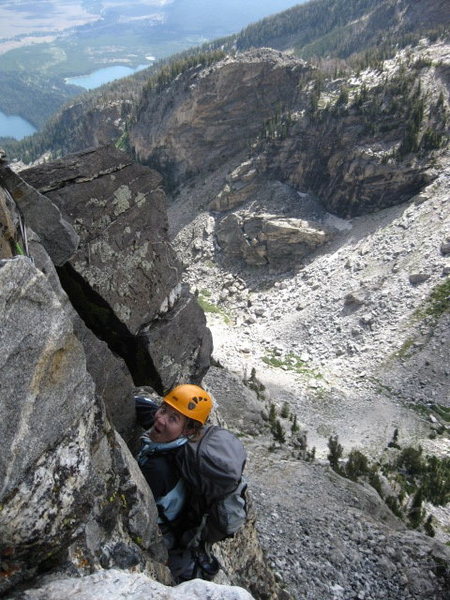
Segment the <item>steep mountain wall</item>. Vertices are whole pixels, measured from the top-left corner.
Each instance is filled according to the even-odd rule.
[[[157,597],[204,598],[207,593],[219,598],[252,599],[244,589],[230,587],[230,583],[245,585],[262,600],[275,600],[280,589],[266,563],[256,536],[253,514],[244,531],[218,549],[225,569],[220,578],[222,586],[199,581],[172,591],[164,586],[174,583],[165,564],[167,555],[157,523],[157,513],[152,494],[125,442],[136,434],[132,395],[135,385],[125,363],[117,356],[116,350],[132,344],[133,332],[145,340],[138,356],[125,355],[135,378],[134,359],[152,367],[145,380],[157,389],[179,380],[200,380],[201,368],[206,371],[211,350],[203,313],[187,290],[181,291],[178,265],[166,236],[166,216],[159,174],[131,162],[127,156],[108,148],[47,165],[40,175],[36,169],[25,174],[29,182],[40,183],[42,194],[9,169],[3,160],[0,166],[0,340],[2,344],[0,426],[3,449],[0,461],[0,593],[12,598],[83,597],[84,590],[119,598],[120,590],[111,591],[112,581],[129,587],[134,581]],[[58,272],[40,240],[60,240],[48,246],[59,262]],[[40,234],[24,223],[28,217]],[[122,304],[119,311],[114,301],[118,296]]]
[[[161,393],[183,379],[200,382],[208,367],[212,341],[202,311],[186,288],[180,285],[181,270],[173,251],[167,241],[167,219],[160,175],[134,163],[124,154],[111,147],[105,147],[96,151],[90,151],[41,167],[22,172],[22,177],[57,205],[72,223],[81,240],[74,255],[60,270],[63,285],[90,328],[97,332],[127,363],[136,385],[150,385]]]
[[[129,131],[129,141],[140,161],[157,166],[173,189],[172,196],[186,206],[189,193],[184,186],[189,181],[196,190],[191,196],[191,219],[199,209],[209,206],[211,211],[225,215],[252,205],[252,212],[265,201],[255,203],[253,199],[262,197],[270,182],[281,181],[297,191],[314,193],[326,210],[342,217],[355,216],[404,202],[437,176],[434,166],[435,156],[445,145],[448,133],[448,77],[445,44],[437,44],[429,49],[426,45],[411,55],[405,52],[376,70],[368,69],[359,76],[327,78],[301,61],[272,50],[255,50],[225,59],[207,68],[192,68],[177,76],[160,92],[150,89],[143,96],[134,125]],[[249,224],[248,216],[238,225],[251,247],[254,239],[267,237],[266,226]],[[284,212],[283,217],[298,218],[301,208],[299,203],[296,211]],[[270,208],[273,216],[277,214],[276,200]]]
[[[205,68],[190,68],[182,73],[160,93],[158,89],[149,89],[144,93],[137,113],[136,122],[129,132],[129,142],[139,160],[162,170],[170,184],[177,185],[187,176],[215,169],[232,156],[248,148],[250,143],[262,132],[265,121],[271,117],[275,110],[291,105],[297,94],[296,87],[301,76],[311,69],[306,64],[287,55],[263,49],[245,54],[237,58],[228,57],[216,64]]]
[[[32,257],[18,255],[0,261],[2,369],[1,381],[2,397],[0,426],[3,448],[0,463],[0,548],[1,562],[0,592],[5,592],[40,571],[63,565],[79,575],[110,566],[138,565],[168,584],[170,578],[162,563],[166,554],[158,536],[156,509],[147,485],[124,443],[108,420],[101,394],[87,371],[84,349],[74,332],[74,311],[59,284],[51,262],[30,229],[29,251]]]

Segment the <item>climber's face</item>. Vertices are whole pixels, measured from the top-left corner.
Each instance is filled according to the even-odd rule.
[[[163,403],[155,414],[154,423],[150,431],[150,439],[155,442],[164,443],[170,442],[180,437],[185,434],[188,420],[185,416],[180,413],[167,404]]]

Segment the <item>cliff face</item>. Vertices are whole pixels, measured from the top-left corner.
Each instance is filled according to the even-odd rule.
[[[114,565],[140,565],[165,582],[171,581],[161,562],[165,556],[156,525],[157,514],[150,492],[123,440],[115,431],[107,417],[100,387],[96,386],[86,367],[86,357],[83,346],[76,334],[76,316],[66,295],[61,288],[51,260],[34,232],[29,228],[20,235],[19,221],[23,221],[8,188],[2,187],[1,205],[8,208],[10,226],[6,243],[14,250],[2,254],[0,262],[0,301],[2,357],[1,384],[2,395],[0,429],[3,447],[0,463],[0,547],[1,563],[0,592],[4,593],[41,570],[64,565],[79,575]],[[58,230],[61,236],[71,227],[67,222]],[[105,345],[101,353],[107,364],[109,350]],[[5,169],[2,167],[1,181],[3,187]]]
[[[99,147],[119,138],[125,132],[125,123],[132,110],[133,102],[127,98],[120,99],[116,98],[106,99],[101,97],[96,100],[86,101],[82,99],[66,105],[54,118],[50,119],[43,131],[46,136],[54,140],[50,143],[60,149],[60,153],[65,154],[79,152],[91,147]]]
[[[238,58],[227,58],[212,66],[204,68],[191,68],[181,74],[160,93],[150,88],[144,93],[137,112],[136,124],[130,130],[129,141],[139,160],[162,170],[171,184],[177,185],[188,175],[206,172],[218,167],[231,157],[247,148],[263,129],[265,121],[271,117],[275,110],[291,105],[297,94],[296,86],[304,73],[312,70],[304,62],[270,50],[263,49],[244,54]]]
[[[105,147],[94,152],[88,151],[74,157],[22,172],[23,178],[50,199],[71,221],[81,240],[73,256],[60,270],[62,283],[89,327],[110,345],[127,363],[137,385],[150,385],[161,393],[183,379],[199,382],[207,369],[212,344],[202,311],[186,288],[180,284],[180,267],[171,246],[167,242],[167,216],[165,210],[165,198],[159,174],[134,163],[127,156],[111,147]]]
[[[152,494],[126,444],[136,435],[132,395],[138,374],[158,391],[178,381],[200,381],[211,357],[210,336],[203,313],[190,293],[181,286],[178,265],[166,235],[166,216],[159,174],[134,164],[122,153],[107,148],[75,156],[25,173],[28,183],[2,163],[0,167],[0,339],[2,348],[0,431],[3,447],[0,463],[0,593],[12,598],[83,597],[84,591],[119,598],[119,591],[112,582],[128,587],[137,581],[148,593],[175,598],[203,598],[208,594],[251,600],[252,596],[243,589],[230,587],[231,582],[247,586],[264,599],[276,599],[278,587],[270,571],[266,569],[252,518],[244,531],[224,545],[220,557],[228,572],[221,574],[221,589],[208,582],[185,584],[183,590],[165,588],[173,583],[165,563],[167,555],[157,524],[157,513]],[[41,241],[54,240],[48,247],[59,263],[57,270]],[[121,349],[131,371],[118,354]],[[132,368],[139,360],[142,370]]]
[[[210,205],[213,210],[226,211],[246,201],[262,176],[280,180],[302,191],[312,190],[329,211],[342,216],[355,216],[405,201],[436,176],[432,169],[432,151],[438,149],[445,136],[445,107],[439,99],[441,93],[447,94],[448,78],[438,61],[434,67],[431,57],[415,60],[405,56],[381,73],[369,70],[360,77],[322,80],[315,71],[299,60],[270,50],[255,50],[219,62],[210,68],[186,70],[160,93],[147,91],[140,104],[135,125],[131,128],[129,140],[139,160],[157,166],[174,187],[193,176],[207,177],[213,169],[220,178],[223,165],[234,160],[236,167],[244,154],[253,162],[243,175],[224,182],[221,196]],[[433,95],[422,89],[419,82],[431,81]]]
[[[282,270],[305,258],[311,251],[330,240],[337,233],[323,221],[326,212],[345,218],[361,215],[405,202],[437,177],[436,161],[445,148],[448,131],[448,98],[449,80],[447,44],[437,43],[401,53],[379,66],[338,78],[328,77],[295,58],[272,50],[255,50],[222,60],[212,66],[187,69],[161,88],[149,88],[144,94],[128,140],[140,160],[157,166],[171,186],[170,224],[174,235],[202,211],[210,212],[215,236],[213,253],[224,261]],[[307,192],[317,198],[316,208],[311,212]],[[189,251],[195,257],[196,250],[191,243]]]

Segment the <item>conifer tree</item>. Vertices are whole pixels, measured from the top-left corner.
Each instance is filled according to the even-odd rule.
[[[425,514],[422,508],[423,496],[423,491],[420,486],[414,495],[411,506],[408,512],[408,518],[413,528],[417,528],[423,520]]]
[[[339,444],[338,438],[337,434],[333,436],[330,436],[328,442],[329,454],[327,455],[330,465],[335,472],[340,473],[341,471],[339,464],[339,460],[342,456],[343,452],[343,448],[341,444]]]
[[[280,444],[284,444],[286,440],[285,433],[283,428],[281,422],[277,419],[274,426],[273,433],[274,440],[280,443]]]

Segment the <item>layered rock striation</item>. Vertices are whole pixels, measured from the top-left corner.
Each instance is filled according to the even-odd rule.
[[[345,218],[369,213],[407,201],[437,177],[436,160],[445,147],[448,107],[447,93],[448,75],[446,44],[438,43],[431,47],[426,45],[410,53],[404,52],[383,64],[379,70],[369,68],[357,75],[350,73],[339,78],[327,76],[299,59],[270,49],[253,50],[225,58],[212,65],[187,68],[162,86],[148,86],[144,92],[129,134],[129,144],[140,161],[157,167],[171,187],[171,228],[174,235],[204,211],[213,215],[218,253],[247,265],[285,270],[292,254],[297,262],[332,237],[333,231],[325,227],[322,221],[300,224],[299,219],[304,220],[305,192],[316,197],[323,211]]]
[[[136,121],[129,131],[129,142],[139,160],[160,169],[172,185],[177,185],[187,177],[217,168],[232,156],[248,149],[253,140],[260,134],[266,121],[272,117],[275,111],[291,105],[298,94],[297,86],[300,78],[312,69],[303,61],[269,49],[253,50],[237,57],[229,56],[215,64],[204,68],[200,66],[187,69],[162,90],[149,88],[144,92],[137,112]]]
[[[22,172],[22,177],[48,198],[67,216],[81,239],[76,252],[60,271],[63,285],[90,328],[99,334],[127,363],[136,385],[150,385],[161,393],[183,379],[200,382],[209,365],[208,359],[212,346],[211,336],[206,328],[204,316],[193,297],[180,283],[181,271],[173,250],[167,242],[167,218],[160,174],[134,163],[128,156],[110,146],[94,151],[87,151],[73,157]]]
[[[208,332],[198,314],[204,315],[187,290],[181,290],[178,266],[165,234],[165,215],[159,175],[142,167],[136,167],[124,156],[109,149],[88,153],[49,166],[43,174],[42,194],[2,163],[0,169],[0,339],[2,346],[1,376],[0,435],[4,445],[0,465],[0,593],[11,599],[94,595],[119,597],[124,591],[136,600],[149,593],[159,597],[253,598],[249,592],[229,584],[242,584],[260,599],[277,599],[280,590],[266,564],[256,536],[254,512],[243,531],[218,549],[223,568],[216,584],[199,581],[168,590],[173,581],[166,566],[167,552],[159,530],[153,496],[124,439],[132,443],[136,430],[132,397],[134,382],[125,362],[116,354],[113,338],[126,327],[140,336],[139,323],[145,314],[145,337],[155,359],[149,378],[154,384],[174,378],[188,380],[200,377],[198,355],[209,365]],[[120,329],[110,304],[118,297],[131,304]],[[57,270],[41,241],[60,236],[64,242],[49,246],[60,259]],[[174,352],[184,353],[183,343],[198,360],[176,365]],[[146,273],[144,279],[128,277],[125,267]],[[130,242],[130,227],[134,227],[139,243]],[[29,183],[39,177],[35,170],[26,174]],[[91,327],[89,312],[93,311],[98,323]],[[28,215],[40,234],[26,224]],[[45,231],[45,211],[52,233]],[[119,216],[128,212],[129,224]],[[104,268],[108,276],[95,278]],[[53,203],[53,191],[60,207]]]

